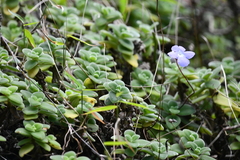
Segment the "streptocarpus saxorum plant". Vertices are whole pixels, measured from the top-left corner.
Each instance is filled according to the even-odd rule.
[[[26,154],[30,152],[34,149],[35,145],[36,144],[40,146],[47,151],[51,151],[51,147],[57,149],[62,149],[60,144],[56,141],[56,137],[53,135],[47,135],[46,132],[50,127],[50,125],[40,123],[36,123],[33,121],[23,121],[24,127],[25,128],[19,128],[15,130],[15,134],[16,133],[20,134],[26,137],[26,139],[24,139],[18,142],[18,146],[22,146],[19,152],[20,157],[22,157]]]
[[[3,34],[10,42],[3,45],[7,50],[0,51],[0,67],[4,74],[0,73],[0,95],[1,109],[7,112],[17,107],[20,120],[24,119],[24,127],[16,129],[16,132],[27,138],[19,142],[21,156],[32,157],[31,151],[34,147],[38,148],[42,147],[48,152],[51,145],[61,150],[61,145],[56,142],[56,137],[60,138],[65,137],[70,139],[63,148],[62,155],[54,155],[60,152],[54,151],[42,155],[47,158],[56,159],[97,159],[87,152],[89,145],[96,148],[95,152],[102,154],[101,142],[110,138],[113,133],[115,137],[113,144],[120,139],[119,144],[123,146],[114,151],[115,146],[104,149],[104,154],[110,151],[115,154],[123,154],[129,159],[168,159],[173,158],[184,159],[209,159],[210,149],[205,147],[205,142],[199,138],[200,134],[193,131],[182,130],[182,128],[193,128],[195,124],[183,126],[194,118],[196,123],[199,113],[195,113],[193,106],[199,111],[206,102],[206,98],[211,98],[217,102],[215,98],[223,97],[218,95],[211,96],[213,91],[221,85],[218,62],[209,66],[216,69],[196,69],[189,67],[190,59],[194,56],[194,52],[187,51],[181,46],[174,45],[171,52],[167,54],[171,57],[161,56],[169,61],[157,68],[152,64],[158,64],[157,57],[160,51],[166,51],[160,48],[159,45],[168,46],[166,37],[162,38],[166,30],[157,25],[159,20],[154,8],[160,6],[159,12],[166,11],[164,6],[166,2],[156,6],[154,1],[139,2],[133,1],[131,5],[126,1],[116,1],[115,5],[120,8],[120,12],[105,1],[101,3],[81,0],[65,1],[67,0],[54,1],[56,8],[48,8],[51,1],[31,2],[34,7],[31,11],[28,5],[22,4],[26,0],[21,0],[20,13],[30,15],[34,12],[42,14],[41,18],[37,17],[24,26],[29,33],[22,34],[21,29],[16,21],[9,21],[9,29],[2,27]],[[240,72],[233,70],[239,66],[230,59],[224,59],[224,67],[229,75],[228,80],[230,80]],[[191,105],[187,104],[180,105],[178,101],[179,97],[183,99],[191,90],[184,84],[189,84],[196,92],[190,99]],[[229,94],[231,102],[238,101],[239,93],[230,83],[231,90],[235,94]],[[142,70],[138,68],[138,63],[146,63],[151,64],[151,70]],[[18,68],[8,70],[10,67],[21,66],[21,60],[25,70],[19,73]],[[8,51],[15,50],[16,46],[16,52],[17,62],[15,66],[12,62],[16,59]],[[42,85],[37,79],[40,72],[47,76],[41,79]],[[83,149],[83,154],[90,157],[78,157],[79,149]],[[147,15],[140,20],[136,17],[144,15],[144,13],[150,13],[151,17]],[[152,71],[156,69],[164,73],[153,75]],[[120,68],[126,61],[130,64],[127,68]],[[125,77],[131,75],[131,83],[125,81]],[[8,140],[5,130],[0,130],[1,134]],[[108,106],[100,107],[103,103],[97,100],[104,100]],[[123,79],[114,71],[118,70],[123,75]],[[172,8],[169,4],[167,11],[172,13]],[[75,141],[82,142],[79,146],[74,145]],[[60,128],[62,132],[56,133],[55,128]],[[170,58],[177,62],[170,65]],[[79,41],[78,45],[68,37]],[[108,159],[111,159],[113,155],[107,153]],[[59,76],[57,82],[54,73]],[[121,13],[125,14],[123,22]],[[4,128],[9,129],[7,122]],[[53,134],[47,135],[47,130]],[[118,129],[120,134],[114,134]],[[5,140],[0,135],[0,141]],[[3,26],[7,25],[4,19]],[[9,127],[20,126],[15,124]],[[30,76],[25,75],[26,70]],[[16,44],[16,38],[20,39]],[[109,132],[105,132],[109,126]],[[171,28],[168,33],[172,34]],[[184,89],[180,90],[181,84]],[[118,124],[117,118],[121,119]],[[176,135],[174,129],[178,130]],[[9,0],[3,3],[10,3]],[[140,3],[143,8],[139,8]],[[155,13],[151,14],[152,9]],[[148,23],[151,18],[152,22]],[[45,12],[42,8],[46,8]],[[20,37],[21,33],[24,37]],[[167,136],[163,136],[166,132]]]
[[[21,91],[21,92],[25,100],[24,103],[25,103],[25,107],[23,110],[24,115],[24,119],[27,120],[37,119],[40,113],[41,114],[50,117],[57,117],[57,110],[54,104],[48,102],[46,97],[45,96],[42,92],[36,92],[32,93],[28,91],[24,90]]]
[[[23,102],[22,96],[21,93],[19,93],[17,92],[18,88],[17,86],[10,86],[8,87],[0,87],[1,99],[2,102],[9,102],[14,105],[18,107],[18,109],[23,109],[25,106]]]
[[[180,155],[175,159],[178,160],[189,158],[197,159],[202,160],[214,160],[214,158],[210,157],[210,153],[211,149],[209,147],[205,147],[205,142],[201,139],[197,133],[188,129],[185,129],[177,132],[180,138],[179,144],[182,149],[182,155]],[[177,146],[178,145],[174,146],[177,147]]]
[[[159,84],[158,87],[156,82],[154,82],[154,81],[152,72],[149,70],[143,70],[139,68],[137,68],[132,72],[131,76],[132,79],[130,83],[133,91],[139,96],[142,97],[148,96],[149,94],[149,97],[153,96],[153,95],[158,97],[159,98],[162,93],[163,95],[165,88],[160,86]],[[159,91],[162,89],[162,92]]]
[[[130,64],[134,67],[137,67],[138,65],[137,59],[138,59],[136,55],[134,55],[134,41],[139,40],[140,35],[137,30],[124,24],[110,24],[108,25],[109,29],[112,29],[113,33],[108,30],[102,30],[100,34],[108,40],[100,42],[101,43],[106,44],[106,47],[109,48],[115,48],[119,52],[121,57],[122,57]]]
[[[180,124],[182,120],[183,118],[184,120],[184,116],[188,116],[194,114],[196,111],[194,107],[190,105],[186,104],[183,105],[183,106],[175,101],[171,100],[168,98],[167,100],[163,100],[162,106],[161,107],[163,110],[162,115],[165,119],[166,124],[167,128],[173,130],[171,129],[176,129]],[[172,99],[174,98],[172,97],[171,97]]]
[[[27,61],[24,64],[24,68],[28,73],[29,77],[33,78],[34,77],[35,77],[37,73],[41,70],[43,71],[46,70],[53,65],[54,65],[54,59],[50,55],[43,52],[43,48],[39,47],[37,47],[31,50],[27,48],[24,48],[23,51],[24,55],[27,57]]]
[[[122,100],[128,100],[132,99],[132,97],[130,91],[126,86],[125,88],[125,83],[123,81],[119,80],[115,80],[110,82],[105,82],[103,85],[108,92],[109,92],[106,99],[105,100],[105,104],[108,105],[116,103]]]
[[[194,52],[190,51],[186,51],[186,49],[184,47],[176,45],[172,46],[171,49],[172,51],[167,54],[172,58],[170,59],[172,59],[177,62],[177,66],[181,74],[184,78],[189,86],[191,88],[192,92],[184,101],[182,104],[182,105],[185,104],[185,103],[188,99],[190,97],[195,93],[195,91],[192,86],[189,82],[179,66],[184,67],[188,66],[190,63],[189,59],[191,59],[195,54]]]

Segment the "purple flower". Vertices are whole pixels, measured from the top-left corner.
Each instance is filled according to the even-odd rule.
[[[186,51],[186,49],[184,47],[176,45],[173,45],[171,49],[172,51],[167,54],[173,59],[176,59],[178,64],[182,67],[184,67],[188,66],[190,62],[189,59],[191,59],[195,54],[194,52],[190,51]]]

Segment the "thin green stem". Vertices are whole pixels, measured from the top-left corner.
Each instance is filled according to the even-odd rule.
[[[180,107],[181,108],[192,95],[195,94],[195,91],[190,83],[187,78],[183,73],[178,63],[176,62],[178,68],[180,72],[185,79],[192,90],[192,92],[184,101]]]

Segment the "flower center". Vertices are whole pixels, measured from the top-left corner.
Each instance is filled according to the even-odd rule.
[[[183,52],[180,50],[178,52],[178,57],[184,57],[185,56]]]

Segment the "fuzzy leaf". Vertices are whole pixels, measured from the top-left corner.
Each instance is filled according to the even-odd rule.
[[[6,138],[0,135],[0,142],[6,141]]]
[[[65,115],[65,117],[73,119],[79,116],[79,114],[75,111],[71,109],[65,109],[64,117]]]
[[[36,66],[37,66],[38,62],[37,60],[28,60],[24,65],[24,69],[26,70],[30,70]]]
[[[131,55],[124,55],[123,53],[123,58],[131,65],[136,68],[138,67],[138,55],[137,54]]]
[[[19,128],[15,130],[15,133],[21,134],[21,135],[29,137],[31,136],[30,132],[24,128]]]
[[[230,144],[231,151],[232,150],[239,150],[240,148],[240,142],[234,142]]]
[[[62,149],[61,146],[57,141],[53,140],[49,140],[49,143],[48,144],[53,148],[60,150]]]
[[[24,145],[28,143],[32,143],[32,139],[30,138],[26,138],[28,139],[24,139],[18,142],[19,147],[20,146]]]
[[[22,157],[26,154],[32,151],[34,147],[34,145],[32,144],[25,144],[24,147],[23,145],[19,151],[19,156]]]
[[[178,125],[182,122],[181,121],[180,117],[179,117],[175,115],[169,115],[171,116],[167,116],[165,120],[166,120],[166,124],[169,129],[177,129],[175,128],[179,126]]]
[[[20,106],[18,105],[23,105],[23,100],[20,93],[14,93],[9,96],[8,97],[11,103],[13,103],[15,105]]]
[[[32,132],[31,135],[35,138],[39,140],[43,140],[46,136],[45,137],[45,132],[44,131],[41,131],[37,132]]]
[[[42,105],[41,103],[40,109],[45,110],[46,110],[53,113],[57,113],[57,110],[55,106],[54,105],[47,102],[42,102]]]
[[[49,145],[46,143],[38,141],[35,142],[45,150],[48,151],[52,150],[51,149],[50,145]]]

